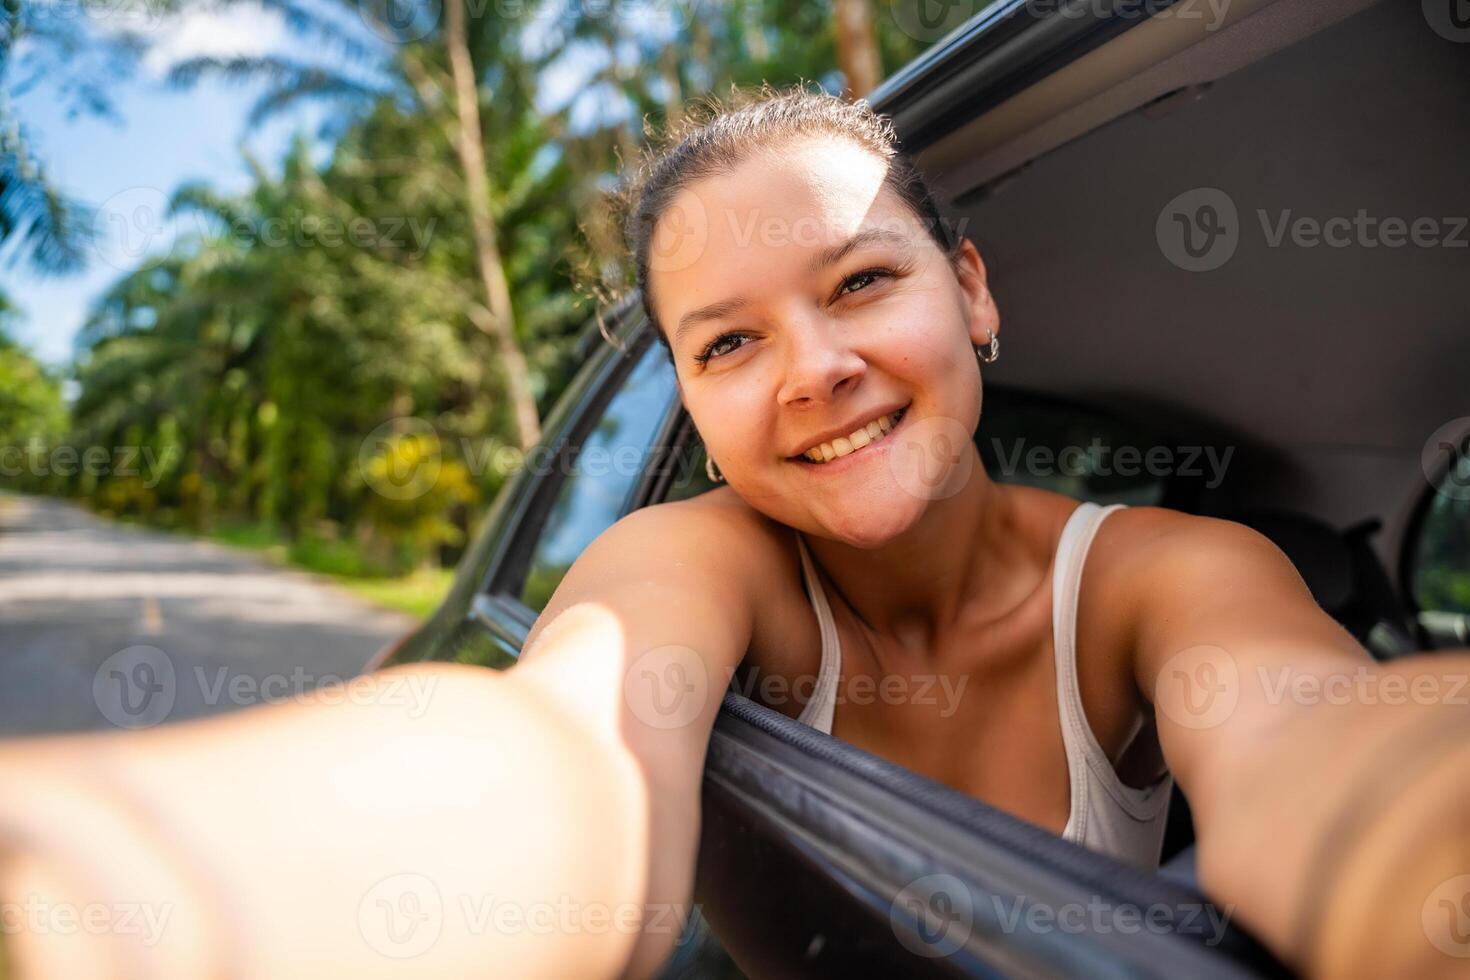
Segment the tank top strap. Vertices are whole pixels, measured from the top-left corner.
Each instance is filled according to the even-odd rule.
[[[821,638],[821,658],[819,670],[812,694],[796,720],[829,735],[832,729],[838,684],[841,674],[841,656],[840,641],[833,616],[818,574],[802,535],[795,531],[802,567],[803,580],[818,620]]]
[[[1082,573],[1087,553],[1103,520],[1125,504],[1102,505],[1085,501],[1069,517],[1058,545],[1053,574],[1053,634],[1060,721],[1071,784],[1073,808],[1062,836],[1081,843],[1096,833],[1089,834],[1088,820],[1103,802],[1092,798],[1099,789],[1132,819],[1148,821],[1159,815],[1162,803],[1167,802],[1167,793],[1158,793],[1158,785],[1139,790],[1122,783],[1087,720],[1082,701],[1077,668],[1076,629]],[[1143,725],[1139,718],[1127,740],[1131,742]]]

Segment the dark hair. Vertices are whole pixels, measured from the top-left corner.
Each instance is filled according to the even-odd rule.
[[[848,139],[888,163],[884,184],[893,190],[919,220],[952,263],[957,259],[959,238],[942,218],[931,192],[909,157],[901,150],[890,120],[874,111],[865,99],[849,102],[837,96],[807,89],[803,83],[781,90],[764,83],[757,89],[741,89],[732,85],[729,97],[723,101],[708,97],[693,103],[683,116],[666,130],[660,143],[645,154],[635,180],[617,195],[617,206],[626,216],[623,229],[643,307],[671,359],[669,339],[654,313],[649,276],[649,247],[657,221],[682,189],[708,176],[730,173],[752,154],[796,138],[823,134]]]

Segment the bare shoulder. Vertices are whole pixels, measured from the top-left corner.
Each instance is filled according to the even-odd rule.
[[[793,529],[762,514],[727,486],[723,486],[699,496],[681,501],[650,506],[639,511],[653,528],[667,519],[698,544],[701,552],[716,563],[717,572],[751,607],[751,636],[746,662],[758,664],[764,670],[814,671],[820,654],[820,633],[802,585],[802,574]]]
[[[528,647],[540,629],[562,610],[578,602],[628,592],[657,593],[666,608],[685,608],[694,599],[717,606],[726,617],[754,625],[775,570],[786,560],[781,551],[781,526],[760,514],[725,487],[693,498],[651,505],[625,515],[598,535],[581,553],[561,581],[527,638]]]
[[[1271,540],[1244,524],[1220,518],[1201,516],[1157,506],[1130,506],[1113,513],[1102,525],[1094,542],[1101,560],[1120,570],[1150,579],[1187,573],[1213,575],[1252,571],[1257,573],[1295,571],[1289,560]]]
[[[1237,522],[1153,506],[1129,506],[1112,513],[1099,528],[1088,556],[1089,569],[1107,592],[1109,605],[1141,615],[1159,599],[1202,590],[1221,592],[1237,589],[1255,592],[1264,587],[1310,595],[1294,565],[1272,541],[1252,528]]]
[[[695,552],[714,556],[725,566],[736,556],[749,559],[740,566],[766,574],[789,550],[792,530],[757,511],[728,487],[721,487],[692,498],[651,505],[629,514],[623,520],[635,524],[645,533],[657,535],[673,532],[688,536],[688,544]]]
[[[1320,608],[1291,560],[1268,537],[1236,521],[1192,515],[1160,507],[1128,507],[1113,514],[1102,524],[1095,542],[1101,589],[1130,639],[1141,679],[1154,677],[1169,654],[1203,642],[1246,649],[1266,636],[1277,646],[1293,638],[1301,648],[1311,647],[1353,657],[1363,653],[1354,640]]]

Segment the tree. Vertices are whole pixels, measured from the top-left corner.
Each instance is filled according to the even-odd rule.
[[[20,312],[4,293],[0,291],[0,450],[7,457],[0,460],[0,476],[29,486],[21,460],[27,447],[33,443],[48,448],[65,429],[65,412],[58,378],[15,341],[12,331]],[[14,472],[19,465],[21,473]]]
[[[519,56],[517,24],[484,12],[469,18],[462,0],[445,0],[441,24],[428,7],[414,9],[406,20],[392,0],[340,3],[349,17],[361,16],[380,42],[375,44],[357,36],[340,22],[287,0],[270,0],[267,5],[282,12],[298,36],[325,41],[341,56],[337,64],[300,64],[279,57],[195,58],[174,67],[170,77],[176,85],[189,85],[206,76],[265,79],[269,88],[250,115],[255,122],[306,99],[329,99],[360,114],[384,98],[415,100],[456,151],[462,200],[473,226],[474,266],[480,296],[465,296],[465,315],[493,340],[518,440],[524,450],[540,439],[540,419],[516,322],[514,306],[495,225],[491,176],[485,165],[485,141],[500,134],[486,131],[481,113],[488,100],[525,98],[524,87],[511,84],[494,91],[490,78],[511,76]]]
[[[853,98],[863,97],[877,87],[882,75],[881,63],[869,0],[834,0],[834,18],[838,63],[844,76],[848,93]]]

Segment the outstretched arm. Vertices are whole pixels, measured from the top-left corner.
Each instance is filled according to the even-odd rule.
[[[1292,966],[1313,977],[1448,976],[1464,969],[1470,938],[1455,931],[1455,916],[1470,901],[1470,651],[1438,652],[1378,665],[1354,639],[1318,607],[1293,566],[1269,540],[1237,523],[1176,516],[1160,518],[1156,534],[1129,557],[1129,574],[1136,575],[1137,682],[1152,697],[1166,759],[1190,801],[1197,828],[1200,882]]]
[[[755,569],[749,530],[673,506],[630,514],[592,544],[569,572],[533,632],[524,661],[504,674],[458,664],[395,667],[319,692],[302,703],[267,706],[148,730],[0,742],[0,900],[13,976],[344,976],[445,977],[494,973],[522,977],[650,975],[673,948],[689,906],[698,832],[698,797],[705,746],[729,674],[749,644],[752,610],[743,570]]]
[[[150,977],[469,976],[493,962],[513,976],[615,975],[626,960],[636,934],[568,934],[559,941],[495,920],[493,902],[553,901],[562,894],[612,907],[637,895],[644,873],[637,860],[646,830],[637,777],[625,759],[561,719],[513,677],[475,668],[443,665],[390,669],[353,684],[350,699],[324,689],[306,703],[272,705],[146,731],[15,740],[0,746],[1,899],[8,908],[7,947],[20,977],[141,975]],[[426,696],[417,714],[404,692],[410,683]],[[590,813],[598,814],[596,837],[584,833]]]

